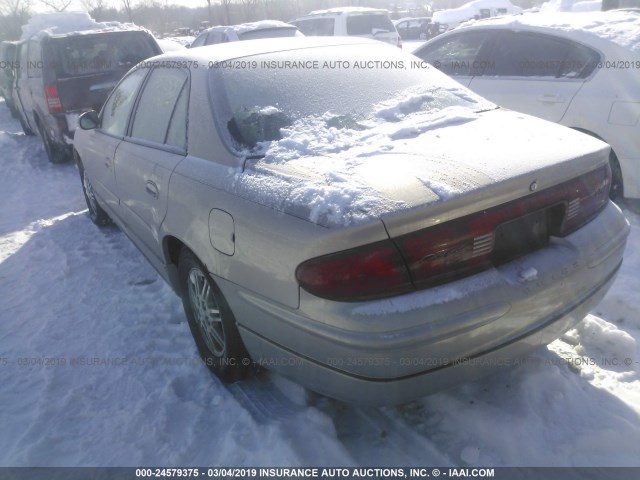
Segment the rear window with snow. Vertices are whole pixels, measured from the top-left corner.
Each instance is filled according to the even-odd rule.
[[[452,107],[476,111],[496,108],[493,104],[474,94],[434,69],[412,68],[415,57],[386,46],[375,52],[364,46],[350,45],[323,49],[311,55],[308,49],[245,57],[240,61],[248,68],[223,68],[211,70],[209,86],[219,131],[231,150],[258,154],[268,148],[268,143],[282,139],[289,127],[300,122],[322,123],[322,128],[356,131],[370,129],[381,123],[402,121],[413,116],[430,115]]]
[[[129,69],[141,61],[158,54],[149,35],[143,32],[118,31],[114,32],[85,35],[76,35],[53,39],[54,48],[57,53],[58,60],[56,63],[59,77],[84,75]]]

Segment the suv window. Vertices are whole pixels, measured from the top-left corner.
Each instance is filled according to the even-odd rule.
[[[28,77],[35,78],[42,78],[42,62],[41,47],[39,41],[31,40],[28,45],[28,58],[27,73]]]
[[[583,78],[584,73],[590,74],[592,70],[591,61],[595,52],[568,41],[543,34],[503,32],[495,43],[491,56],[494,68],[486,70],[485,74],[498,76]]]
[[[318,18],[316,19],[310,19],[300,20],[292,23],[306,36],[334,36],[335,20],[332,18]]]
[[[393,24],[387,15],[381,14],[364,14],[360,15],[354,15],[347,17],[347,35],[372,35],[376,29],[383,30],[389,32],[394,32],[395,30]]]
[[[122,80],[109,97],[102,109],[101,114],[101,129],[107,133],[117,136],[124,136],[126,131],[129,116],[138,90],[147,73],[147,69],[141,68],[134,71]]]
[[[194,48],[196,47],[203,46],[204,45],[207,38],[208,33],[204,32],[195,39],[190,46],[190,48]]]
[[[298,30],[292,27],[288,28],[284,27],[278,27],[274,28],[267,28],[248,31],[241,34],[239,36],[241,40],[246,40],[268,38],[289,37],[296,36],[297,31]]]
[[[168,128],[177,103],[186,83],[188,76],[183,70],[174,69],[154,68],[145,86],[136,109],[132,127],[131,136],[137,138],[163,144],[167,136]]]
[[[476,74],[481,65],[476,60],[479,52],[488,39],[488,32],[473,31],[451,36],[418,51],[416,55],[450,76],[465,76]]]
[[[76,76],[128,69],[139,62],[156,54],[153,44],[147,34],[143,32],[121,32],[115,32],[76,36],[70,36],[53,40],[58,52],[57,70],[60,77]]]

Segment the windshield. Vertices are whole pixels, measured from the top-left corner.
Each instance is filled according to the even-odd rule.
[[[450,108],[464,109],[470,112],[495,108],[494,105],[469,91],[433,68],[422,68],[419,60],[392,47],[382,46],[372,54],[370,46],[353,45],[270,53],[266,55],[251,56],[229,62],[229,68],[211,69],[210,93],[219,130],[231,149],[246,154],[259,155],[268,149],[270,142],[281,140],[289,128],[297,123],[313,121],[323,128],[354,131],[376,128],[379,124],[410,122],[417,117],[433,115]]]

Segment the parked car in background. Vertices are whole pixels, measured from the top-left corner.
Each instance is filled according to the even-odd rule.
[[[229,26],[215,26],[203,31],[194,41],[191,45],[190,48],[234,41],[268,38],[304,36],[295,26],[284,22],[273,20],[262,21]]]
[[[432,26],[431,17],[423,17],[409,18],[405,17],[393,22],[400,36],[403,41],[416,40],[425,40],[435,36],[438,32],[433,31]]]
[[[343,7],[324,10],[314,11],[304,16],[289,22],[297,27],[304,35],[311,36],[357,36],[371,38],[389,43],[398,47],[402,46],[401,39],[386,10],[357,7]]]
[[[630,225],[609,198],[609,147],[603,142],[550,122],[498,108],[432,68],[408,68],[415,56],[369,39],[296,38],[230,43],[159,56],[126,74],[100,111],[82,114],[73,147],[91,219],[100,226],[112,218],[181,297],[196,345],[207,366],[226,382],[244,377],[252,361],[278,371],[313,390],[358,404],[396,403],[412,399],[452,383],[483,374],[552,341],[581,320],[607,292],[620,266]],[[253,68],[211,69],[194,66],[241,60]],[[359,68],[331,68],[336,63],[354,65],[357,59]],[[375,63],[389,68],[366,68]]]
[[[5,103],[14,117],[18,114],[13,103],[13,93],[14,71],[16,67],[16,62],[17,42],[9,41],[4,41],[0,43],[0,95],[5,99]]]
[[[15,89],[16,106],[26,134],[38,133],[41,137],[49,160],[55,163],[71,159],[71,147],[78,116],[85,111],[99,109],[113,87],[128,70],[139,62],[162,52],[153,36],[145,30],[128,27],[124,29],[114,28],[55,34],[46,29],[20,42],[19,67],[16,74]]]
[[[430,41],[413,54],[435,66],[472,90],[502,106],[562,124],[606,141],[612,148],[610,159],[613,175],[612,195],[640,199],[640,90],[639,86],[640,50],[640,12],[611,11],[590,13],[539,13],[473,22]]]

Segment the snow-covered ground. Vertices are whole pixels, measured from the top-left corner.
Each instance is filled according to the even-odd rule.
[[[225,387],[199,362],[179,300],[118,228],[97,229],[88,219],[77,171],[73,165],[51,165],[37,137],[25,137],[5,106],[0,104],[0,466],[281,465],[355,465],[609,466],[640,466],[640,210],[624,209],[632,225],[624,266],[610,293],[579,327],[520,365],[483,380],[465,384],[398,407],[363,409],[314,395],[283,378],[266,372],[243,383]]]

